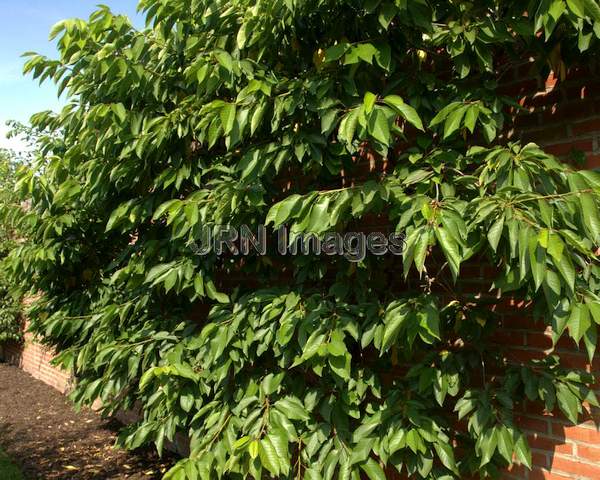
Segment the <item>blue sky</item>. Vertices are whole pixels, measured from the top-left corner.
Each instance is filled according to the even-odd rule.
[[[31,115],[39,111],[60,108],[62,102],[57,98],[54,83],[45,83],[39,86],[38,82],[22,75],[22,70],[25,59],[20,56],[27,51],[34,51],[52,57],[57,57],[55,46],[48,39],[51,27],[60,20],[73,17],[86,18],[94,11],[97,4],[101,3],[110,7],[114,12],[126,14],[139,26],[143,26],[143,18],[136,14],[137,0],[0,0],[0,147],[11,148],[19,151],[24,146],[19,139],[5,139],[7,128],[5,124],[7,120],[27,121]]]

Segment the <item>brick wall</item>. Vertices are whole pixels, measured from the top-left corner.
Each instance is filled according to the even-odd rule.
[[[516,131],[510,132],[510,136],[528,142],[534,142],[544,147],[545,151],[571,162],[580,158],[585,160],[584,165],[588,168],[600,168],[600,81],[600,68],[595,65],[589,65],[585,68],[574,68],[569,71],[566,80],[559,82],[552,73],[546,78],[530,76],[532,66],[526,63],[510,72],[504,79],[502,90],[505,94],[518,97],[525,110],[514,114]]]
[[[571,69],[566,79],[561,82],[551,74],[545,79],[532,75],[531,64],[525,63],[510,72],[504,80],[503,88],[506,94],[517,95],[519,102],[526,110],[515,114],[516,131],[509,132],[509,138],[538,143],[547,151],[574,165],[589,168],[600,168],[600,69],[595,65]],[[534,468],[531,472],[519,467],[507,474],[506,478],[525,480],[600,480],[600,433],[595,423],[600,421],[599,412],[589,412],[581,424],[572,426],[562,418],[544,412],[540,406],[526,405],[519,419],[520,425],[528,434],[532,449]],[[510,357],[516,361],[542,357],[553,346],[550,337],[551,329],[535,323],[522,312],[524,306],[514,301],[512,313],[508,310],[503,318],[504,331],[498,343],[509,347]],[[584,348],[580,350],[569,338],[559,341],[556,349],[565,365],[590,371],[600,377],[600,359],[597,354],[593,364],[589,365]]]
[[[23,343],[9,343],[2,346],[3,356],[4,360],[10,364],[15,365],[32,375],[35,378],[40,380],[56,389],[62,393],[68,393],[71,383],[71,375],[67,372],[51,365],[54,354],[52,350],[34,341],[32,334],[25,333],[25,338]]]
[[[589,408],[580,423],[575,427],[558,413],[554,415],[543,410],[543,405],[526,401],[522,408],[517,412],[516,423],[527,434],[532,451],[533,469],[530,471],[523,467],[516,466],[503,477],[508,480],[595,480],[600,479],[600,432],[595,425],[600,419],[600,415]],[[517,363],[542,358],[552,350],[551,328],[533,320],[529,306],[518,300],[509,300],[505,305],[498,308],[497,313],[501,314],[502,329],[497,332],[494,342],[510,361]],[[563,365],[574,368],[593,372],[600,377],[600,358],[596,357],[590,366],[585,349],[579,350],[570,338],[563,338],[558,342],[554,352],[559,354]],[[480,266],[481,278],[489,274],[488,267]]]
[[[571,70],[566,80],[559,83],[551,73],[546,79],[533,75],[531,65],[526,62],[509,72],[503,79],[503,93],[512,96],[517,96],[525,111],[514,112],[516,129],[507,133],[507,138],[536,142],[552,153],[571,163],[586,160],[583,164],[590,168],[600,167],[600,88],[600,69],[593,65]],[[581,424],[572,427],[563,418],[546,413],[538,405],[525,405],[518,419],[519,424],[528,434],[532,448],[534,467],[532,472],[517,466],[504,476],[509,480],[600,480],[600,434],[595,424],[600,418],[597,412],[590,412]],[[503,312],[503,330],[497,339],[498,345],[506,349],[510,358],[517,362],[546,355],[551,347],[550,330],[532,321],[524,305],[516,301],[506,306]],[[63,392],[69,388],[69,374],[48,365],[53,353],[34,342],[28,333],[24,347],[9,345],[5,347],[5,357],[36,377]],[[568,339],[558,343],[557,350],[567,365],[600,374],[600,358],[596,358],[591,366],[587,363],[587,355]],[[483,265],[479,271],[473,272],[474,276],[488,277],[489,273]],[[368,170],[372,172],[382,168],[371,161]]]

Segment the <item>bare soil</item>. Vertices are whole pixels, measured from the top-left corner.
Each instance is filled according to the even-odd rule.
[[[146,450],[130,452],[114,448],[117,433],[120,426],[116,421],[103,419],[91,410],[85,409],[77,413],[68,399],[57,391],[17,368],[0,363],[0,446],[21,469],[26,480],[41,479],[45,480],[66,479],[88,480],[113,479],[160,479],[165,471],[176,461],[172,458],[160,459],[154,451]]]

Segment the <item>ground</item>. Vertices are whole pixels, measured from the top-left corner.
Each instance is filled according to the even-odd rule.
[[[9,462],[3,452],[20,468],[26,480],[42,479],[47,480],[63,479],[76,480],[132,479],[136,480],[161,478],[161,474],[173,463],[172,459],[160,460],[153,451],[128,452],[114,448],[118,425],[113,421],[102,420],[94,411],[86,410],[76,413],[72,405],[65,396],[19,369],[0,363],[0,479],[19,480],[18,471]],[[14,473],[13,477],[7,476]]]

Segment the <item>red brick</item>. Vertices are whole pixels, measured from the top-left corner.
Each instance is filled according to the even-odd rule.
[[[579,101],[574,101],[567,103],[561,102],[548,107],[543,114],[543,122],[556,122],[560,121],[582,119],[595,113],[595,103],[587,100],[581,100]]]
[[[531,95],[539,90],[539,84],[537,79],[533,78],[531,79],[527,79],[510,84],[507,84],[499,88],[499,93],[513,97],[523,95]]]
[[[565,440],[555,439],[539,434],[528,434],[527,437],[531,448],[540,450],[544,450],[554,454],[555,453],[559,453],[565,455],[574,455],[573,443],[565,443]]]
[[[557,138],[567,138],[567,132],[566,125],[562,125],[548,128],[544,128],[534,131],[530,131],[523,135],[524,141],[538,143],[555,143]]]
[[[552,340],[550,336],[544,333],[540,332],[528,332],[526,335],[526,345],[530,347],[538,348],[543,349],[548,349],[552,348]]]
[[[521,112],[514,118],[515,127],[519,129],[523,129],[540,126],[540,121],[539,123],[540,118],[537,112],[529,113]]]
[[[586,168],[591,169],[599,168],[600,166],[600,155],[587,155],[586,160]]]
[[[579,83],[579,84],[573,83],[575,84],[564,85],[561,89],[567,101],[582,100],[591,99],[591,92],[595,90],[592,85],[588,85]]]
[[[565,141],[567,142],[546,146],[545,151],[551,154],[558,156],[566,155],[570,153],[575,150],[586,152],[591,152],[593,149],[593,144],[592,140],[585,140],[581,141]]]
[[[527,346],[546,350],[552,348],[552,331],[551,327],[547,327],[545,331],[543,332],[537,329],[535,331],[527,332]],[[564,335],[557,341],[556,350],[561,350],[570,351],[577,350],[577,346],[571,338]]]
[[[31,334],[26,334],[26,340],[23,345],[15,344],[6,345],[4,349],[6,358],[10,363],[19,367],[30,374],[35,378],[49,385],[63,393],[68,392],[70,381],[70,376],[68,373],[50,365],[53,358],[53,352],[41,345],[31,341]]]
[[[528,480],[570,480],[574,477],[565,475],[556,473],[541,469],[535,468],[529,473]],[[520,478],[526,478],[525,476]]]
[[[576,475],[580,477],[585,477],[591,480],[595,480],[600,479],[600,465],[598,464],[594,465],[585,463],[575,460],[558,456],[554,456],[552,463],[551,470],[558,470],[565,473]]]
[[[520,428],[527,430],[533,431],[539,433],[546,434],[550,433],[550,428],[549,424],[548,419],[544,418],[536,418],[524,415],[520,415],[515,418],[516,425]]]
[[[526,99],[525,104],[526,107],[532,107],[538,109],[541,107],[551,106],[558,103],[562,101],[563,97],[563,93],[559,89],[548,92],[544,91],[538,92]]]
[[[548,454],[545,452],[539,452],[533,451],[532,454],[532,464],[542,468],[550,468],[550,462],[548,458]]]
[[[533,77],[537,74],[537,70],[534,62],[527,60],[514,69],[517,78]]]
[[[572,82],[575,80],[583,80],[588,82],[594,78],[597,78],[593,68],[587,65],[583,66],[579,66],[571,67],[568,72],[567,77],[568,81]]]
[[[600,132],[600,118],[593,118],[583,122],[577,123],[572,126],[573,135],[577,136],[593,132]]]
[[[590,367],[588,363],[588,359],[587,355],[583,354],[575,353],[564,353],[563,351],[560,355],[562,365],[569,368],[578,369],[588,371],[590,371]]]
[[[493,335],[490,339],[493,343],[500,344],[505,344],[517,346],[524,346],[526,345],[524,332],[506,330],[504,329],[498,329]]]
[[[593,428],[588,428],[580,426],[573,426],[557,423],[552,423],[552,431],[553,435],[569,439],[576,442],[582,442],[594,445],[600,445],[600,433]]]
[[[518,478],[520,479],[527,478],[527,472],[529,471],[525,466],[516,464],[514,464],[506,470],[510,473],[512,478]]]
[[[589,462],[594,462],[600,464],[600,444],[596,447],[587,446],[580,444],[577,447],[577,455],[579,458]]]
[[[510,315],[504,316],[502,324],[504,328],[512,329],[525,330],[533,328],[533,320],[524,314],[525,315]]]
[[[519,363],[526,363],[532,360],[541,359],[545,356],[543,352],[535,350],[527,350],[515,348],[509,348],[506,355],[509,361]]]

